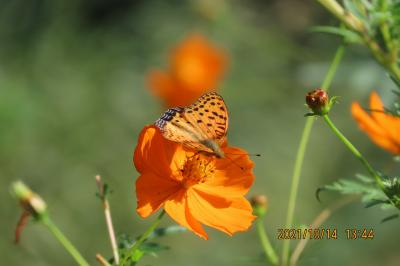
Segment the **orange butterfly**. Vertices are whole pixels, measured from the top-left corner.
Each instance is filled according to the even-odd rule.
[[[219,94],[212,92],[202,96],[192,105],[185,107],[177,107],[169,109],[154,123],[159,128],[166,139],[183,144],[183,145],[208,154],[214,155],[218,158],[224,158],[225,155],[220,146],[226,141],[226,137],[228,126],[228,113],[227,108],[223,99]]]

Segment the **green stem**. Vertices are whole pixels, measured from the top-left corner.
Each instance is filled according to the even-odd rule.
[[[292,179],[290,194],[288,207],[287,212],[285,229],[289,229],[292,228],[297,195],[298,187],[300,179],[304,157],[307,145],[313,124],[315,120],[310,117],[308,117],[305,126],[303,130],[302,135],[296,157]],[[283,243],[282,256],[282,265],[287,265],[289,256],[290,246],[290,239],[285,239]]]
[[[380,26],[380,28],[383,38],[385,42],[386,50],[389,51],[389,58],[390,64],[397,64],[397,53],[396,51],[397,49],[394,44],[392,38],[389,27],[388,20],[384,20]],[[387,0],[385,0],[380,2],[380,12],[384,13],[388,12],[389,5]]]
[[[79,252],[72,244],[64,235],[60,230],[52,221],[49,216],[43,216],[41,220],[43,223],[57,239],[70,254],[80,266],[89,266],[89,264],[82,256]]]
[[[148,237],[157,227],[161,221],[161,220],[165,213],[165,210],[162,210],[162,211],[153,223],[147,229],[135,243],[130,249],[124,257],[121,263],[121,266],[125,265],[128,260],[134,253],[137,249]]]
[[[383,23],[380,28],[386,47],[386,51],[382,49],[377,41],[372,37],[369,34],[362,22],[354,15],[350,12],[346,12],[342,6],[335,0],[317,0],[320,4],[324,6],[329,12],[335,16],[350,29],[354,31],[359,34],[362,38],[365,44],[371,52],[374,58],[392,75],[398,80],[400,80],[400,69],[398,65],[398,47],[390,34],[389,24],[386,22]],[[387,11],[388,7],[388,1],[381,1],[382,6],[380,11],[383,13]]]
[[[331,120],[327,114],[322,116],[326,122],[332,130],[337,136],[353,154],[361,161],[371,175],[375,178],[376,182],[380,187],[382,189],[384,189],[384,185],[379,175],[365,158],[357,149],[340,131],[334,124]]]
[[[297,195],[298,187],[302,170],[303,163],[307,145],[310,135],[314,120],[311,116],[307,120],[303,130],[299,146],[297,152],[295,161],[294,168],[291,180],[292,180],[288,206],[286,219],[286,223],[285,228],[289,229],[292,228]],[[331,64],[325,77],[322,84],[321,88],[327,91],[329,88],[337,69],[340,62],[343,57],[345,49],[345,45],[343,43],[337,50],[335,54]],[[285,239],[283,243],[282,256],[282,264],[287,265],[289,256],[290,248],[290,239]]]
[[[266,233],[263,221],[262,216],[257,218],[256,223],[258,234],[266,256],[269,261],[274,265],[278,265],[278,257],[269,240],[267,233]]]
[[[327,10],[335,16],[342,22],[348,26],[349,28],[359,32],[364,32],[365,28],[361,20],[351,13],[346,11],[336,0],[317,0],[320,4],[324,6]]]

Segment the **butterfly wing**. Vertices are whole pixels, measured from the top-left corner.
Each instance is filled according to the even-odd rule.
[[[192,125],[190,122],[185,119],[184,114],[184,108],[179,107],[175,107],[167,110],[155,123],[155,124],[161,131],[164,137],[169,140],[176,142],[181,143],[187,147],[197,150],[201,151],[212,152],[212,150],[208,148],[200,142],[202,138],[200,135]]]
[[[193,104],[184,109],[184,114],[185,119],[191,123],[201,135],[201,141],[212,140],[216,142],[220,145],[225,141],[226,136],[228,128],[228,113],[226,105],[222,97],[218,94],[214,92],[211,92],[206,94],[201,97]]]
[[[228,115],[226,106],[222,97],[213,91],[212,93],[208,93],[199,98],[195,103],[185,108],[179,107],[169,109],[156,121],[155,125],[159,127],[165,138],[182,144],[190,148],[202,151],[213,153],[213,150],[205,145],[206,141],[214,141],[220,146],[225,140],[228,127]]]

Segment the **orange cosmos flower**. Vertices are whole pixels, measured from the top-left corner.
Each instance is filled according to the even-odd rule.
[[[379,146],[395,154],[400,154],[400,118],[391,115],[384,112],[384,107],[382,102],[380,98],[376,92],[373,92],[370,97],[370,105],[371,113],[370,115],[362,109],[359,103],[353,103],[351,109],[353,117],[356,119],[361,129],[368,134],[369,137]]]
[[[138,143],[134,153],[134,164],[140,175],[136,182],[137,206],[137,212],[142,217],[147,217],[163,207],[168,214],[179,224],[186,227],[204,239],[209,239],[201,224],[213,227],[230,235],[236,232],[247,230],[255,218],[252,214],[252,207],[244,197],[253,183],[254,177],[252,172],[253,164],[243,150],[233,147],[223,147],[223,151],[229,155],[230,159],[218,159],[187,150],[182,145],[165,139],[157,127],[147,126],[141,132]]]
[[[151,71],[148,76],[148,84],[153,93],[164,100],[165,104],[169,107],[178,106],[185,106],[190,104],[200,96],[205,93],[216,89],[218,83],[225,71],[227,63],[227,57],[224,52],[215,47],[202,36],[198,34],[193,34],[185,39],[182,43],[175,48],[171,54],[169,68],[167,71],[155,70]]]

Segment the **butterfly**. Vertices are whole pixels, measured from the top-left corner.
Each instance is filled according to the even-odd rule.
[[[182,144],[187,147],[209,155],[214,155],[218,158],[224,158],[225,155],[221,147],[226,140],[226,136],[228,127],[228,113],[227,108],[223,99],[220,95],[215,92],[210,92],[200,97],[196,102],[189,106],[185,107],[176,107],[168,109],[155,123],[166,139]]]

